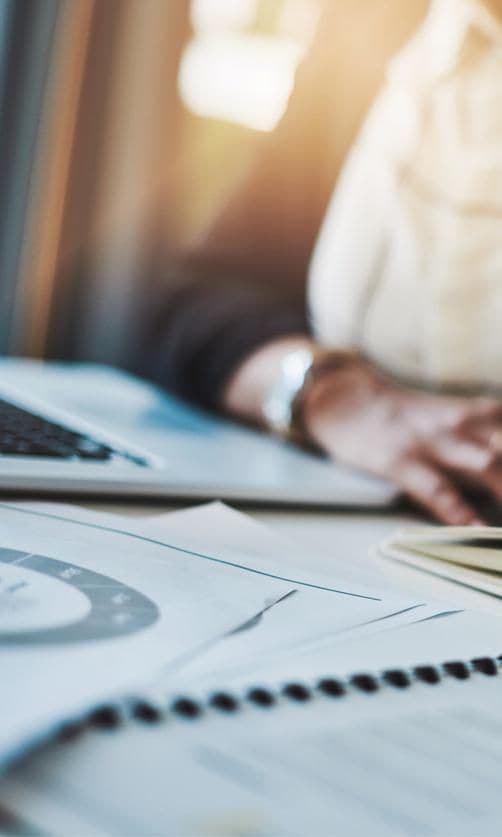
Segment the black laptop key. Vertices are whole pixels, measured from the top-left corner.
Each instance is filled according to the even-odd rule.
[[[106,445],[101,443],[82,433],[76,432],[6,401],[0,399],[0,455],[31,457],[46,457],[58,459],[78,459],[88,461],[107,462],[116,452]],[[126,453],[120,455],[130,459]],[[137,464],[147,464],[141,460]]]
[[[34,443],[34,444],[25,443],[25,444],[14,446],[3,452],[9,455],[19,455],[33,457],[50,457],[67,459],[72,457],[72,453],[62,449],[60,450],[53,447],[49,447]]]

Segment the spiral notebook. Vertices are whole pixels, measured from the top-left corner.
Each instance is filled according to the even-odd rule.
[[[28,823],[51,833],[90,833],[125,834],[328,834],[361,835],[445,834],[466,835],[499,833],[500,765],[502,761],[502,654],[434,664],[355,672],[347,677],[328,676],[285,681],[272,686],[260,681],[246,688],[166,694],[146,694],[101,707],[75,725],[61,730],[61,739],[16,768],[0,786],[0,805],[21,819],[29,810],[36,818]]]
[[[348,697],[363,693],[367,695],[375,694],[388,687],[401,690],[407,690],[419,684],[441,685],[447,677],[463,682],[475,674],[496,677],[502,667],[502,653],[498,656],[486,656],[465,660],[448,660],[438,665],[430,664],[417,665],[410,668],[400,667],[387,669],[381,672],[356,672],[345,678],[327,675],[311,680],[292,680],[280,685],[264,685],[259,682],[242,691],[222,688],[202,696],[195,693],[183,693],[171,697],[149,692],[98,706],[89,714],[61,727],[60,733],[63,737],[75,734],[81,725],[109,728],[119,727],[125,721],[159,722],[170,716],[183,718],[203,720],[209,712],[216,710],[225,715],[231,715],[249,705],[270,709],[281,709],[286,701],[301,704],[310,702],[318,696],[333,698]]]

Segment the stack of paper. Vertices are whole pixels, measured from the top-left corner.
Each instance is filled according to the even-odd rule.
[[[364,639],[442,615],[458,611],[441,602],[428,602],[410,596],[404,597],[380,588],[369,588],[343,576],[338,572],[328,575],[320,571],[308,572],[310,561],[303,546],[299,547],[260,524],[220,503],[213,503],[191,510],[163,515],[144,526],[143,530],[177,538],[193,548],[202,548],[204,542],[217,542],[221,553],[245,563],[250,568],[277,573],[295,585],[295,594],[282,600],[243,630],[224,637],[203,655],[198,655],[179,672],[177,682],[215,687],[225,682],[244,681],[286,672],[300,677],[303,663],[310,668],[316,664],[319,671],[333,669],[344,654],[343,649],[357,640],[364,644]]]
[[[125,519],[52,504],[4,504],[0,504],[0,661],[2,672],[0,699],[0,759],[6,760],[58,728],[65,720],[88,712],[104,701],[154,685],[167,693],[183,677],[195,683],[214,683],[237,672],[250,678],[264,664],[274,667],[281,661],[331,649],[351,636],[363,636],[426,618],[443,610],[413,598],[398,598],[383,591],[365,589],[341,578],[309,573],[294,547],[247,518],[218,504],[140,524]]]
[[[221,557],[208,542],[204,550],[193,550],[174,540],[157,538],[130,531],[106,516],[80,515],[73,507],[35,507],[0,504],[0,661],[2,684],[0,691],[0,758],[6,759],[53,730],[64,721],[151,678],[153,672],[170,670],[208,647],[220,637],[259,616],[262,611],[293,591],[294,583],[262,573],[252,573]]]

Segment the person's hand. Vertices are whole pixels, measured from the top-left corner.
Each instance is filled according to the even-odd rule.
[[[502,502],[502,401],[489,398],[448,397],[405,388],[383,375],[361,360],[323,375],[311,388],[303,406],[303,424],[308,435],[315,444],[337,461],[392,480],[411,498],[444,524],[461,525],[481,523],[479,516],[463,496],[459,485],[464,484],[487,490]]]

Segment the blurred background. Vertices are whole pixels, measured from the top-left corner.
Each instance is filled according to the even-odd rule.
[[[273,130],[285,110],[298,64],[313,37],[320,10],[320,0],[0,0],[0,353],[77,360],[103,361],[133,367],[142,299],[148,298],[148,286],[160,266],[165,273],[177,253],[198,240],[253,162],[268,132]]]

